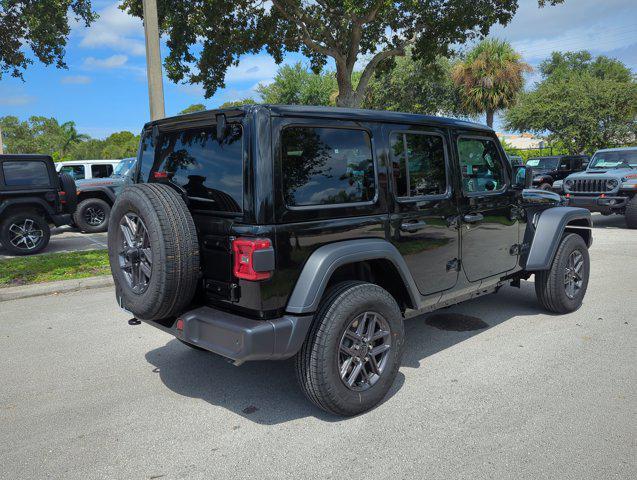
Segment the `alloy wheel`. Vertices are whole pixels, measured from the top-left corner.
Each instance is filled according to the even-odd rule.
[[[83,214],[84,220],[90,225],[95,227],[103,224],[106,219],[106,213],[102,207],[96,206],[91,206],[86,209]]]
[[[571,299],[575,298],[582,287],[583,283],[582,270],[584,263],[584,258],[582,254],[579,250],[574,250],[569,256],[565,267],[564,280],[565,294]]]
[[[350,322],[342,336],[339,347],[338,358],[338,364],[341,380],[349,389],[357,391],[364,391],[376,384],[383,374],[387,365],[391,348],[391,333],[389,325],[386,319],[378,313],[368,311],[357,316]]]
[[[16,248],[29,251],[36,249],[40,244],[44,236],[44,232],[32,218],[25,218],[23,222],[13,223],[9,226],[9,242]]]
[[[128,213],[122,217],[119,225],[121,236],[121,249],[118,255],[120,267],[129,286],[134,293],[141,294],[145,292],[148,287],[152,274],[152,250],[150,246],[150,240],[147,228],[141,218],[137,215],[133,213]]]

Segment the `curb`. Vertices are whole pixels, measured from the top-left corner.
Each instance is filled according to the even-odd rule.
[[[22,286],[3,288],[0,289],[0,302],[4,302],[9,301],[26,298],[48,295],[71,292],[80,290],[106,287],[114,285],[113,279],[111,275],[100,276],[69,280],[56,281],[52,282]]]

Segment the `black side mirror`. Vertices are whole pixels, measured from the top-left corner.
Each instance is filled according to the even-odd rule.
[[[519,189],[523,189],[528,188],[532,185],[533,177],[533,172],[532,168],[527,167],[524,165],[513,166],[513,187]]]

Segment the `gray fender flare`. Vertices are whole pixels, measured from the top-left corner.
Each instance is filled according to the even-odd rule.
[[[551,269],[550,268],[560,243],[564,231],[568,224],[575,220],[583,220],[590,228],[592,224],[590,211],[582,208],[568,207],[553,207],[545,210],[541,213],[536,225],[535,232],[530,248],[525,267],[526,271],[538,271]]]
[[[42,199],[37,197],[27,197],[23,198],[11,199],[4,202],[0,203],[0,215],[8,208],[14,205],[36,205],[40,207],[50,216],[55,213],[51,206],[46,202]]]
[[[89,193],[94,192],[99,192],[104,194],[110,201],[112,206],[115,201],[116,197],[113,191],[106,187],[90,187],[85,189],[78,189],[83,193],[91,194]],[[78,203],[82,201],[87,199],[87,197],[83,199],[81,193],[78,199]],[[93,197],[88,197],[89,198],[95,198]]]
[[[419,293],[416,285],[402,256],[395,246],[383,239],[363,239],[338,242],[322,246],[312,253],[305,265],[296,283],[287,305],[286,311],[291,313],[302,314],[315,312],[327,285],[334,271],[340,266],[361,261],[377,259],[387,259],[395,266],[400,275],[407,290],[413,305],[419,305]]]

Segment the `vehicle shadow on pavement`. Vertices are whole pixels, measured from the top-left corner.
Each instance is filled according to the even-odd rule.
[[[219,406],[259,424],[272,425],[311,416],[327,422],[335,422],[347,420],[321,411],[305,398],[296,382],[293,361],[248,362],[238,368],[221,357],[207,352],[197,351],[175,340],[171,340],[165,345],[146,353],[146,360],[153,365],[161,380],[168,388],[180,395],[201,399],[213,405]],[[411,318],[405,321],[406,343],[402,366],[417,368],[423,366],[423,360],[436,353],[459,343],[518,315],[546,315],[537,303],[532,282],[523,282],[520,290],[508,287],[501,290],[499,294],[486,296],[448,309]],[[388,400],[400,390],[406,379],[400,371],[384,402]]]

